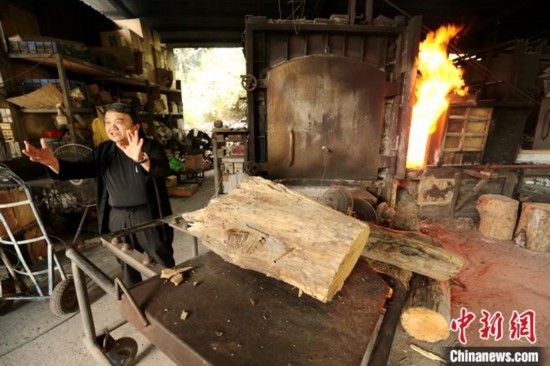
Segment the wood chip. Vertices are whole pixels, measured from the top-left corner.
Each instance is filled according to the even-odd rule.
[[[250,298],[249,299],[252,306],[255,306],[256,304],[255,300],[254,300]]]
[[[300,289],[299,288],[298,296],[300,299],[303,294],[303,291]]]
[[[446,360],[437,355],[433,353],[423,349],[413,344],[410,344],[410,348],[424,356],[432,360],[441,362],[446,363]]]
[[[180,285],[183,281],[184,283],[184,279],[182,274],[179,273],[172,277],[171,276],[170,282],[171,282],[176,286]]]
[[[160,279],[169,279],[178,274],[182,274],[194,268],[192,267],[185,267],[181,268],[176,268],[178,269],[170,268],[166,268],[162,270],[161,271]]]
[[[194,285],[195,287],[199,285],[200,282],[196,281],[193,283],[193,287]]]
[[[182,320],[186,320],[189,314],[187,311],[183,310],[180,316],[181,321]]]

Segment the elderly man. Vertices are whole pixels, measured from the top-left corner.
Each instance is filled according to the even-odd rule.
[[[48,167],[53,178],[63,180],[95,177],[97,185],[97,207],[99,230],[100,235],[132,227],[145,222],[172,214],[164,179],[169,170],[169,164],[163,147],[155,140],[144,138],[135,112],[131,106],[121,103],[114,103],[105,107],[105,128],[110,140],[99,144],[88,157],[78,162],[69,162],[56,158],[45,140],[41,139],[41,148],[36,148],[26,141],[23,153],[29,157],[31,161],[43,164]],[[166,224],[139,231],[125,238],[136,250],[147,253],[158,263],[169,268],[174,265],[172,242],[173,238],[173,229]],[[124,283],[129,286],[141,281],[140,273],[125,263],[121,263]]]

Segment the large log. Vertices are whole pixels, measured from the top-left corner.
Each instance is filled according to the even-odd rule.
[[[447,339],[449,335],[450,318],[450,288],[449,281],[438,281],[424,276],[414,275],[411,284],[411,290],[400,319],[403,327],[407,333],[416,339],[429,342],[436,342],[442,340]]]
[[[443,249],[434,243],[432,238],[424,234],[413,232],[386,229],[376,225],[370,224],[370,234],[368,242],[363,251],[362,255],[368,258],[391,264],[405,270],[408,270],[440,281],[444,281],[457,275],[463,264],[463,260],[461,256]]]
[[[188,231],[203,240],[203,244],[229,262],[244,268],[261,272],[290,284],[322,302],[328,302],[342,287],[345,280],[355,265],[367,241],[370,229],[366,223],[345,215],[310,198],[291,190],[281,185],[259,177],[248,177],[226,195],[212,200],[208,206],[200,210],[183,214],[183,218],[190,224]]]
[[[499,240],[511,240],[516,226],[519,202],[511,198],[502,195],[490,194],[484,194],[479,197],[476,203],[476,208],[480,216],[479,230],[481,234],[487,237]]]
[[[516,230],[516,237],[521,234],[525,239],[525,247],[532,250],[541,251],[550,251],[550,204],[544,203],[523,203],[522,205],[520,218]]]

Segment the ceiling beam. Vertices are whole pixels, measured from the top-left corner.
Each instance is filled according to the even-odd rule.
[[[171,31],[166,32],[159,32],[162,42],[171,44],[175,43],[188,42],[192,43],[205,41],[214,41],[240,43],[243,37],[243,31]]]

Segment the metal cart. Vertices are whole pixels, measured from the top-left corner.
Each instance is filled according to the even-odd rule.
[[[55,253],[53,245],[36,206],[30,189],[25,182],[5,165],[0,164],[0,190],[21,192],[25,194],[17,194],[21,199],[17,201],[0,203],[0,222],[2,226],[4,235],[0,238],[0,257],[5,269],[4,278],[0,283],[0,313],[7,312],[11,306],[14,300],[37,300],[50,299],[50,307],[55,314],[60,316],[78,310],[73,281],[66,274]],[[20,239],[18,233],[14,231],[22,228],[9,227],[17,218],[14,210],[25,210],[30,211],[30,223],[38,228],[33,238]],[[37,268],[32,265],[25,254],[26,247],[45,240],[46,246],[46,261],[45,268]],[[55,271],[59,273],[62,281],[54,287]],[[46,289],[44,290],[39,278],[45,275],[47,279]]]
[[[127,336],[114,341],[109,333],[128,321],[178,365],[199,365],[216,364],[231,365],[254,364],[270,365],[281,364],[354,364],[385,365],[406,292],[394,286],[391,301],[386,302],[391,289],[370,267],[366,261],[360,260],[339,295],[327,305],[307,296],[299,297],[296,288],[257,272],[242,269],[227,262],[211,251],[184,262],[176,267],[193,267],[187,273],[185,282],[177,286],[158,275],[161,268],[150,263],[144,264],[144,255],[128,248],[119,238],[129,233],[151,226],[167,223],[179,230],[186,232],[187,227],[182,217],[175,216],[141,225],[135,228],[101,237],[102,244],[118,258],[125,261],[148,278],[128,290],[118,278],[112,280],[73,246],[66,253],[72,262],[72,268],[84,329],[86,346],[101,365],[129,365],[137,353],[137,343]],[[85,281],[86,274],[117,302],[124,318],[120,321],[96,334]],[[385,303],[387,308],[384,315],[379,310]]]

